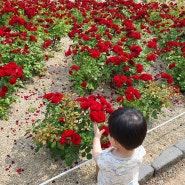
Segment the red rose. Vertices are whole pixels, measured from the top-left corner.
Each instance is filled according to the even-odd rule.
[[[59,140],[59,142],[63,147],[66,143],[67,145],[70,144],[72,141],[72,144],[76,146],[80,144],[81,142],[81,136],[78,134],[74,132],[76,131],[72,130],[67,130],[63,131],[63,132]]]
[[[95,101],[94,100],[90,106],[90,111],[101,111],[103,109],[103,105],[100,103]]]
[[[130,101],[134,100],[134,97],[136,97],[136,99],[140,99],[140,94],[138,90],[130,86],[131,87],[129,87],[125,90],[125,94],[128,101]]]
[[[153,48],[153,49],[157,50],[157,43],[153,41],[148,41],[147,45],[149,48]]]
[[[72,75],[73,73],[73,71],[71,70],[69,70],[69,74]]]
[[[136,39],[141,39],[141,34],[138,32],[131,31],[130,33],[129,31],[128,37]]]
[[[128,87],[129,86],[132,86],[133,82],[131,78],[128,78],[126,83]]]
[[[131,93],[126,93],[126,99],[129,101],[133,101],[134,99],[134,95]]]
[[[105,122],[106,118],[106,117],[103,111],[91,111],[90,116],[91,121],[94,122],[100,123]]]
[[[58,92],[54,93],[49,93],[44,95],[43,98],[49,100],[47,101],[51,101],[53,103],[60,103],[63,97],[63,94],[62,94]]]
[[[127,77],[122,75],[116,75],[115,77],[114,75],[113,81],[115,84],[117,88],[122,88],[123,84],[126,84],[127,80]]]
[[[152,80],[152,75],[148,74],[141,74],[139,78],[144,81],[148,81]]]
[[[86,41],[92,40],[85,34],[81,34],[80,36],[79,34],[79,38],[81,38]]]
[[[59,138],[59,142],[63,147],[66,143],[66,138],[61,136],[60,140]]]
[[[126,42],[127,40],[127,38],[126,37],[122,37],[121,40],[122,42]]]
[[[181,27],[185,26],[185,18],[181,20],[180,21],[180,25]]]
[[[82,82],[81,86],[85,88],[87,86],[87,82]]]
[[[101,146],[103,149],[108,148],[112,145],[111,144],[110,141],[101,141]]]
[[[132,30],[136,30],[136,29],[133,25],[131,20],[127,19],[124,20],[122,25],[125,26],[126,26],[126,30],[129,30],[127,31]]]
[[[130,51],[134,52],[139,53],[143,50],[142,49],[140,46],[136,45],[133,45],[129,47]]]
[[[163,78],[167,79],[168,84],[172,84],[173,83],[173,79],[171,75],[166,73],[161,73],[161,78]]]
[[[136,80],[139,80],[141,78],[137,75],[134,75],[129,78]]]
[[[75,131],[73,130],[64,130],[62,134],[63,137],[69,137],[75,133]]]
[[[58,92],[56,92],[52,98],[51,101],[53,103],[60,103],[63,97],[63,94],[62,94]]]
[[[122,55],[123,53],[123,48],[121,46],[117,45],[116,45],[114,46],[113,47],[113,51],[119,55]]]
[[[142,73],[143,71],[143,65],[141,64],[136,64],[136,69],[137,73]]]
[[[46,53],[45,56],[46,61],[50,60],[49,59],[49,57]]]
[[[5,97],[5,92],[1,91],[0,92],[0,97],[3,98]]]
[[[33,7],[34,8],[28,7],[29,8],[25,7],[24,10],[25,13],[29,19],[32,19],[35,15],[39,14],[38,13],[37,9]]]
[[[59,118],[59,122],[64,123],[66,120],[65,116],[63,116]]]
[[[79,145],[80,144],[82,139],[80,135],[76,133],[74,133],[71,137],[72,144],[75,146]]]
[[[118,57],[120,56],[113,56],[109,58],[107,58],[106,63],[107,64],[112,63],[116,65],[120,65],[121,61],[122,60]]]
[[[6,86],[2,86],[2,91],[5,93],[9,92],[8,91],[8,87]]]
[[[122,96],[118,96],[116,100],[118,102],[124,102],[124,97]]]
[[[63,136],[68,137],[69,137],[75,133],[75,131],[73,130],[65,130],[62,134]]]
[[[76,101],[79,102],[80,102],[80,106],[82,110],[86,110],[90,107],[91,103],[92,102],[88,101],[88,98],[84,97],[80,97],[82,98],[77,98]]]
[[[175,62],[174,62],[170,64],[169,65],[169,69],[171,69],[175,67]]]
[[[42,46],[43,46],[44,49],[46,49],[52,44],[51,40],[47,39],[49,40],[45,40]]]
[[[96,46],[101,53],[104,52],[106,52],[106,54],[109,50],[108,46],[104,45],[106,44],[101,41],[99,41],[97,45],[96,43]]]
[[[9,83],[13,85],[14,84],[16,83],[17,79],[18,78],[13,77],[9,79]]]
[[[123,71],[129,71],[130,67],[129,69],[129,66],[125,66],[124,68],[123,66]]]
[[[167,48],[178,47],[179,45],[179,43],[175,41],[170,41],[166,42],[166,44]]]
[[[149,61],[153,61],[151,60],[155,61],[156,59],[156,55],[154,53],[150,53],[148,54],[146,59]]]
[[[66,57],[71,55],[72,53],[71,49],[69,48],[67,52],[65,52],[65,55]]]
[[[111,108],[113,107],[107,107],[109,108],[105,108],[105,111],[110,114],[114,112],[115,111]]]
[[[96,49],[93,49],[89,50],[89,51],[93,59],[94,58],[95,59],[99,57],[101,53],[97,50]]]
[[[49,102],[51,99],[54,95],[54,93],[48,93],[44,95],[43,98],[48,100]]]
[[[185,52],[185,46],[183,47],[181,47],[181,51],[184,52]],[[1,57],[0,56],[0,58],[1,58]]]
[[[30,38],[31,41],[33,41],[37,42],[37,38],[33,35],[31,35]]]
[[[81,67],[77,65],[72,65],[71,68],[72,69],[76,71],[78,71]]]
[[[112,48],[112,43],[109,41],[104,41],[104,44],[108,46],[110,48]]]
[[[96,33],[95,37],[98,41],[99,40],[101,39],[101,35],[97,34]]]
[[[82,102],[80,105],[80,106],[82,110],[87,110],[90,106],[90,102],[86,101],[88,102]]]
[[[126,62],[127,61],[129,56],[128,55],[124,56],[126,55],[123,55],[119,57],[121,63],[122,62]],[[124,54],[125,54],[125,53],[124,52]]]
[[[25,19],[17,16],[12,16],[14,17],[11,17],[9,21],[9,25],[13,26],[15,24],[23,25],[27,22],[24,20]]]
[[[100,129],[101,130],[105,130],[103,134],[104,136],[108,136],[109,134],[109,130],[108,126],[103,125]]]
[[[173,86],[173,90],[174,89],[176,93],[180,93],[180,90],[178,86]]]
[[[45,29],[44,30],[45,33],[49,33],[49,30]]]

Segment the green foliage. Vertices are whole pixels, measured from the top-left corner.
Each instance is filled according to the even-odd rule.
[[[51,158],[60,157],[65,161],[67,166],[69,166],[80,157],[81,153],[82,157],[91,158],[92,140],[93,136],[92,123],[89,118],[89,114],[81,109],[79,104],[73,100],[74,96],[70,94],[66,94],[63,98],[61,103],[54,104],[50,102],[44,102],[47,104],[45,117],[44,120],[35,123],[32,128],[28,129],[27,134],[31,132],[31,133],[35,134],[34,135],[33,139],[37,146],[36,151],[38,152],[41,147],[45,146],[50,150]],[[62,133],[67,130],[72,130],[81,135],[81,141],[78,145],[74,145],[68,138],[66,141],[67,143],[63,145],[60,142],[60,140]]]
[[[10,106],[15,100],[14,94],[16,89],[18,87],[24,87],[25,80],[29,80],[33,78],[34,75],[43,75],[46,68],[46,61],[51,55],[51,48],[56,50],[59,46],[59,42],[62,37],[66,36],[70,29],[71,25],[68,25],[68,16],[63,16],[61,17],[56,15],[65,14],[65,10],[58,10],[58,14],[55,15],[55,8],[56,4],[54,3],[45,4],[41,1],[35,2],[31,5],[26,1],[21,3],[21,6],[18,1],[12,1],[13,6],[10,11],[2,9],[6,6],[4,0],[0,6],[1,15],[0,19],[0,69],[4,66],[10,62],[14,62],[23,69],[23,73],[22,83],[18,78],[15,86],[16,88],[10,88],[9,85],[9,77],[3,76],[1,73],[0,80],[0,94],[2,86],[5,86],[9,88],[9,90],[5,97],[4,96],[0,97],[1,107],[0,119],[8,118],[8,110]],[[27,16],[27,7],[33,8],[33,12],[28,12]],[[34,10],[38,12],[35,14]],[[4,32],[5,27],[7,31]]]
[[[139,99],[135,99],[132,101],[127,101],[125,96],[125,101],[119,103],[123,106],[130,107],[137,107],[138,111],[139,109],[145,117],[147,121],[148,123],[150,119],[151,118],[158,119],[158,113],[159,115],[162,111],[162,109],[165,105],[165,107],[173,106],[173,104],[172,102],[176,99],[180,98],[180,95],[176,93],[176,91],[173,87],[169,87],[167,84],[159,82],[149,82],[142,87],[140,85],[139,89],[141,94],[141,98]]]

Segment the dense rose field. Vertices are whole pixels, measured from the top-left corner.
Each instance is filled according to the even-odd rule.
[[[68,36],[74,42],[67,50],[65,57],[73,60],[69,63],[70,69],[68,74],[71,80],[72,94],[57,92],[47,92],[43,97],[43,101],[46,107],[45,119],[40,122],[33,123],[33,127],[26,132],[33,134],[33,139],[37,146],[37,151],[44,146],[49,148],[53,158],[58,155],[65,160],[67,165],[71,165],[80,156],[90,159],[93,133],[92,126],[93,123],[98,123],[100,128],[106,129],[102,142],[103,147],[109,147],[109,143],[107,139],[108,131],[105,123],[108,115],[113,111],[116,106],[124,106],[137,107],[144,115],[147,119],[154,118],[160,113],[163,106],[173,105],[175,97],[185,90],[185,75],[183,71],[185,66],[185,13],[184,8],[173,2],[168,4],[155,2],[143,3],[139,3],[132,1],[118,0],[101,2],[84,0],[75,2],[64,0],[55,1],[45,0],[10,1],[3,0],[0,6],[0,108],[0,119],[8,119],[8,111],[10,106],[16,99],[15,93],[21,88],[25,86],[25,82],[37,75],[44,75],[46,62],[52,55],[54,51],[58,50],[61,38]],[[103,95],[94,93],[97,88],[106,86],[109,86],[113,95],[110,103]]]

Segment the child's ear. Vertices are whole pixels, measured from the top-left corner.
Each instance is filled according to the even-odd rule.
[[[119,143],[117,140],[112,137],[112,140],[115,146],[116,144],[116,147]]]
[[[119,147],[120,148],[124,147],[115,139],[114,140],[115,146]]]
[[[114,141],[116,145],[120,145],[120,144],[115,138]]]

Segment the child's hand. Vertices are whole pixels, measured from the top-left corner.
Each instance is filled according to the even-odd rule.
[[[94,129],[95,137],[97,138],[101,138],[101,137],[105,130],[103,129],[100,131],[96,123],[94,123]]]
[[[100,139],[102,135],[105,130],[103,129],[100,131],[97,124],[95,122],[94,125],[94,132],[93,147],[92,154],[95,161],[97,164],[97,160],[99,155],[102,151],[100,140]]]

